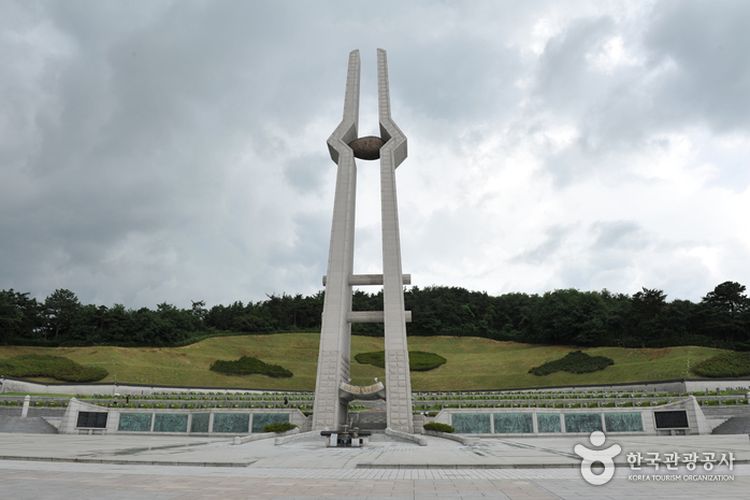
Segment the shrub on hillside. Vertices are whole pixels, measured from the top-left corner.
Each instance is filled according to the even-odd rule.
[[[45,377],[67,382],[91,382],[100,380],[108,375],[107,369],[99,367],[82,365],[68,358],[49,355],[32,355],[18,356],[0,361],[0,374],[16,377]]]
[[[558,371],[563,371],[576,374],[593,372],[605,369],[606,367],[614,364],[614,361],[610,358],[602,356],[591,356],[581,351],[572,351],[562,358],[547,362],[539,366],[530,369],[529,373],[539,376],[549,375]]]
[[[289,431],[297,427],[297,425],[287,422],[274,422],[276,423],[271,423],[264,426],[263,432],[270,432],[281,433]]]
[[[423,428],[428,431],[443,432],[448,433],[452,433],[455,431],[453,427],[447,424],[436,422],[431,422],[424,424]]]
[[[216,360],[210,367],[211,370],[228,375],[245,375],[258,374],[265,375],[276,378],[283,378],[292,377],[293,373],[289,370],[281,366],[277,365],[268,364],[259,359],[249,356],[244,356],[236,360]]]
[[[355,355],[355,359],[358,363],[363,364],[369,364],[377,367],[384,368],[385,364],[384,358],[385,354],[384,351],[378,351],[374,352],[370,352],[360,353]]]
[[[701,362],[692,367],[692,371],[699,376],[716,378],[719,377],[738,377],[750,375],[750,352],[729,352],[716,355]]]
[[[436,368],[447,362],[446,358],[434,353],[419,351],[409,351],[409,357],[410,371],[428,371]],[[355,354],[355,360],[361,364],[369,364],[381,368],[385,368],[385,355],[384,351],[377,351]]]

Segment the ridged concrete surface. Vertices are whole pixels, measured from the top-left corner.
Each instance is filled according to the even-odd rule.
[[[57,434],[57,429],[51,425],[41,417],[30,417],[10,416],[0,415],[0,432],[7,433],[22,433],[45,434]]]

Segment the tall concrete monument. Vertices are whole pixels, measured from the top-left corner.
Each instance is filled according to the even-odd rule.
[[[396,431],[413,433],[410,373],[405,323],[411,319],[410,313],[404,310],[403,284],[410,284],[410,276],[402,273],[395,170],[407,156],[407,140],[391,118],[386,51],[377,49],[378,97],[380,137],[358,137],[360,73],[359,50],[352,51],[349,56],[343,118],[327,141],[332,160],[338,165],[327,275],[323,279],[325,290],[312,429],[337,429],[346,423],[348,402],[354,399],[386,398],[387,426]],[[357,164],[354,157],[363,160],[380,159],[383,274],[353,274]],[[351,323],[384,322],[386,381],[363,387],[350,384]],[[384,311],[352,311],[352,287],[356,285],[383,285]]]

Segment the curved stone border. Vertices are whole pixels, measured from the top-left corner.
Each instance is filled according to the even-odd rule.
[[[464,445],[468,445],[475,444],[479,441],[475,437],[474,439],[461,435],[449,433],[434,431],[425,430],[424,433],[426,435],[446,439],[456,441]]]
[[[422,437],[416,434],[408,433],[396,430],[389,428],[385,428],[385,434],[394,437],[414,442],[420,446],[427,446],[427,441]]]
[[[279,445],[285,444],[290,442],[302,440],[311,437],[316,437],[324,438],[320,435],[320,431],[311,431],[292,433],[291,431],[283,436],[276,437],[274,444]]]

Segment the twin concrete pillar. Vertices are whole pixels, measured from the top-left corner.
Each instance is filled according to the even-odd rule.
[[[354,391],[359,396],[386,394],[387,424],[392,430],[413,433],[408,350],[405,323],[411,318],[404,306],[403,285],[410,283],[410,277],[402,272],[395,174],[396,167],[407,157],[407,143],[404,135],[391,119],[387,61],[385,50],[377,49],[379,123],[380,137],[358,138],[360,71],[359,51],[352,51],[349,56],[343,119],[327,141],[332,160],[337,164],[337,171],[333,217],[327,274],[324,280],[325,290],[312,429],[336,429],[346,423],[347,405]],[[365,160],[380,159],[382,244],[383,248],[383,275],[354,275],[353,269],[357,166],[354,157]],[[355,390],[350,382],[351,325],[355,322],[378,322],[384,322],[386,380],[385,392],[381,384]],[[352,285],[383,285],[384,311],[352,311]]]

